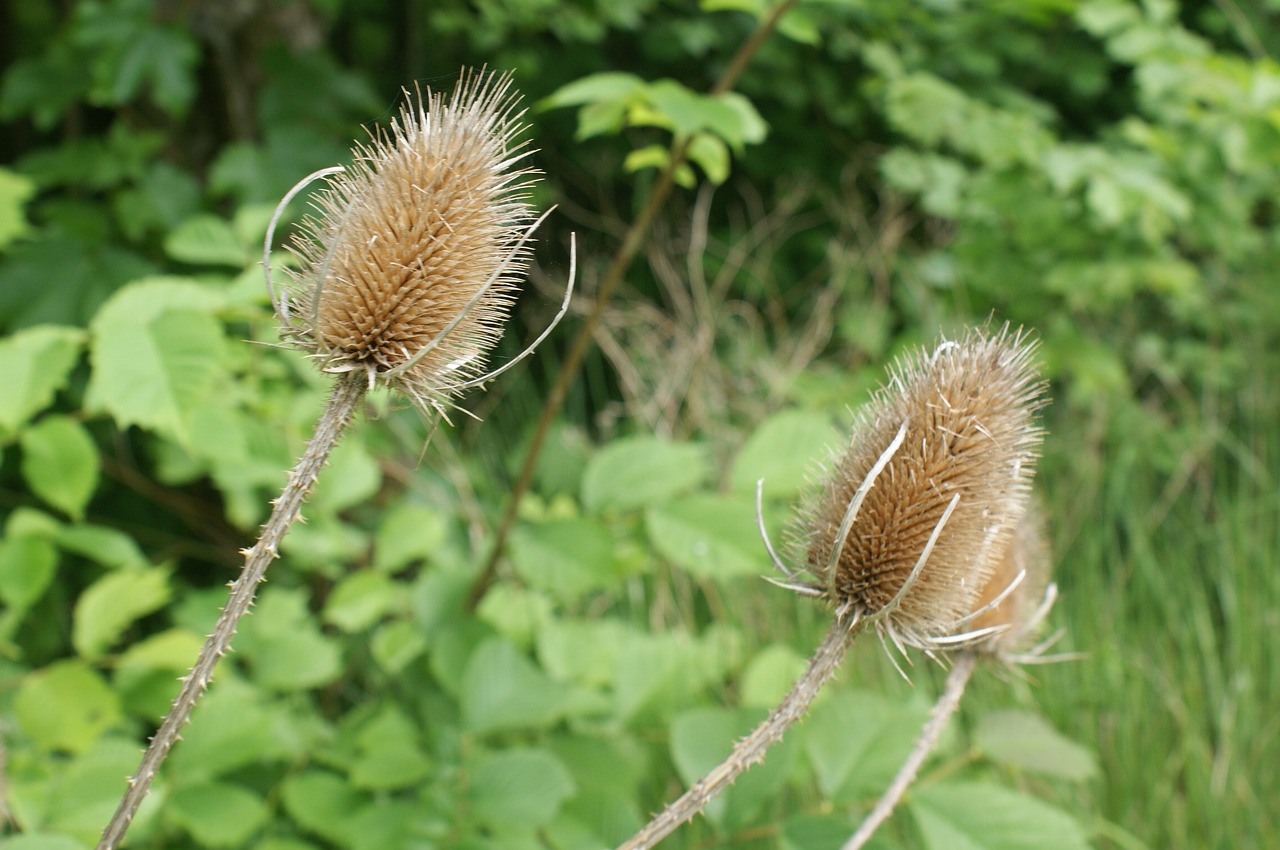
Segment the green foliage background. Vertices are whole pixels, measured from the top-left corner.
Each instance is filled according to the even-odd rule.
[[[1084,660],[976,682],[963,716],[877,847],[1263,847],[1278,835],[1280,661],[1272,639],[1280,606],[1280,301],[1275,200],[1280,183],[1280,11],[1275,2],[1197,3],[1047,0],[995,3],[802,0],[762,48],[731,97],[704,96],[765,9],[763,2],[313,0],[12,2],[0,7],[0,512],[0,696],[2,848],[46,850],[91,846],[216,613],[231,578],[321,406],[326,381],[275,340],[257,257],[270,207],[303,174],[335,163],[416,84],[449,88],[462,65],[513,69],[528,102],[543,202],[562,205],[541,233],[540,268],[508,335],[508,355],[552,313],[576,230],[587,298],[677,132],[693,138],[690,164],[605,321],[541,461],[497,582],[474,612],[465,605],[538,410],[582,310],[516,371],[437,430],[385,397],[339,450],[219,675],[131,833],[132,845],[268,849],[611,847],[714,761],[783,693],[825,627],[826,613],[758,580],[770,567],[754,531],[753,482],[766,475],[766,524],[779,535],[814,458],[823,456],[897,351],[990,316],[1039,330],[1055,397],[1040,482],[1064,597],[1052,619]],[[917,663],[906,686],[872,645],[863,645],[805,724],[668,847],[838,848],[910,745],[942,673]]]

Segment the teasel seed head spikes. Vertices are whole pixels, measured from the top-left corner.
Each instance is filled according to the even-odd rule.
[[[872,617],[881,631],[899,645],[941,650],[958,634],[999,565],[1027,509],[1042,433],[1036,414],[1043,401],[1043,386],[1034,364],[1034,343],[1006,326],[994,333],[971,329],[958,340],[940,342],[932,352],[919,351],[900,360],[891,370],[889,381],[858,414],[850,444],[815,499],[802,513],[800,543],[813,584],[791,586],[827,598],[850,623]]]
[[[397,119],[355,150],[355,163],[337,175],[325,175],[329,183],[291,247],[302,265],[291,272],[292,286],[275,304],[284,326],[282,336],[313,355],[324,372],[364,372],[370,386],[385,385],[400,391],[422,407],[439,409],[460,389],[475,382],[488,351],[497,340],[530,259],[529,237],[536,224],[527,194],[537,174],[519,164],[530,151],[520,141],[522,111],[508,75],[464,71],[450,97],[431,92],[407,97]]]

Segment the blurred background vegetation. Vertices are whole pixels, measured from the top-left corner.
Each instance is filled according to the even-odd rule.
[[[806,475],[899,351],[988,318],[1037,329],[1054,398],[1040,482],[1063,598],[1051,620],[1086,659],[978,681],[949,741],[878,846],[976,847],[1265,848],[1280,834],[1280,385],[1280,227],[1280,2],[801,0],[756,53],[731,97],[704,97],[768,9],[765,0],[484,0],[11,0],[0,7],[0,618],[1,847],[52,850],[91,846],[201,639],[323,401],[325,383],[296,354],[250,343],[275,340],[257,257],[270,208],[305,173],[339,162],[417,86],[450,89],[464,65],[511,70],[527,101],[541,205],[560,204],[539,235],[538,266],[506,339],[508,357],[554,313],[577,232],[582,287],[567,321],[533,357],[436,429],[384,398],[336,457],[218,679],[134,828],[133,846],[234,848],[599,847],[614,845],[718,756],[789,685],[830,615],[757,579],[770,568],[754,532],[753,481],[766,474],[766,524],[780,533]],[[827,849],[848,836],[914,735],[941,671],[917,662],[908,686],[871,644],[856,648],[837,688],[781,750],[668,846]],[[495,582],[474,611],[464,601],[485,560],[539,410],[611,255],[648,196],[674,133],[692,137],[691,157],[598,330],[541,458]]]

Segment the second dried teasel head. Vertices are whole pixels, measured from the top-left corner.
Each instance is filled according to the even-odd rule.
[[[802,512],[795,537],[811,581],[800,581],[792,574],[784,585],[828,600],[851,625],[868,618],[895,643],[932,650],[964,642],[982,590],[988,586],[1028,508],[1031,481],[1043,435],[1036,414],[1043,401],[1043,385],[1035,366],[1033,342],[1006,327],[994,332],[975,330],[904,357],[891,369],[888,381],[858,414],[847,450],[835,461],[823,485]]]
[[[439,409],[458,391],[477,382],[487,353],[496,342],[529,263],[531,230],[537,225],[527,196],[536,172],[519,165],[529,151],[520,141],[522,111],[508,75],[464,71],[450,97],[431,92],[410,96],[388,129],[376,132],[369,143],[356,147],[354,164],[313,174],[329,181],[314,203],[316,209],[290,247],[300,261],[286,290],[272,293],[285,339],[313,355],[323,372],[361,372],[371,386],[384,385],[402,392],[421,407]]]

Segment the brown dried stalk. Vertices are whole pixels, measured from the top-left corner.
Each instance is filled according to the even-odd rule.
[[[136,771],[97,848],[111,850],[119,844],[160,767],[229,647],[238,623],[252,605],[257,588],[331,452],[354,417],[367,389],[380,384],[401,392],[427,412],[441,412],[452,396],[497,374],[479,375],[485,354],[496,342],[528,261],[528,240],[536,224],[525,198],[532,171],[511,168],[526,155],[515,139],[521,128],[509,77],[465,72],[449,100],[432,92],[409,102],[389,129],[355,151],[356,163],[349,169],[326,169],[308,177],[284,197],[276,215],[308,183],[323,176],[333,178],[293,249],[303,261],[286,292],[274,288],[268,263],[275,219],[265,239],[264,258],[268,289],[282,326],[282,338],[313,356],[323,371],[339,375],[333,393],[300,460],[295,466],[255,545],[244,551],[245,565],[215,626]]]

